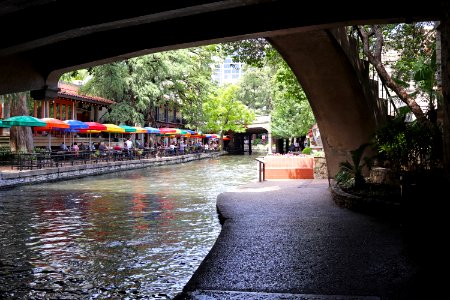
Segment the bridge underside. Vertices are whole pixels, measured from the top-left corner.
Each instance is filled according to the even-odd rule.
[[[347,25],[379,23],[408,22],[422,20],[441,20],[445,22],[443,44],[447,45],[450,38],[448,15],[449,10],[447,1],[431,0],[425,5],[411,5],[411,1],[381,1],[367,9],[362,8],[360,1],[322,3],[318,1],[308,2],[308,9],[299,9],[295,1],[262,0],[186,1],[154,1],[150,4],[145,1],[132,0],[125,3],[107,2],[102,6],[92,5],[92,1],[8,0],[0,3],[0,94],[32,90],[34,99],[52,98],[56,93],[58,78],[65,72],[161,51],[256,37],[267,37],[280,52],[296,74],[309,99],[321,131],[329,169],[332,176],[336,173],[339,162],[348,158],[349,151],[368,141],[377,124],[374,116],[370,114],[364,93],[343,52],[325,29]],[[444,128],[446,160],[446,167],[450,172],[450,105],[444,100]],[[450,90],[447,53],[448,49],[446,45],[443,57],[444,99],[450,98]]]

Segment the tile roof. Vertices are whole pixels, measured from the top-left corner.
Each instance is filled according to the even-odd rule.
[[[99,104],[107,106],[115,103],[115,101],[108,99],[96,96],[84,95],[79,94],[79,86],[72,84],[61,82],[59,82],[58,85],[59,90],[58,93],[58,97],[90,103]]]

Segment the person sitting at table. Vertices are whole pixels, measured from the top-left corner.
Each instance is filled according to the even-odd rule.
[[[108,151],[108,149],[106,145],[105,146],[104,142],[100,142],[99,146],[98,147],[99,152],[101,156],[106,156]]]
[[[65,143],[63,141],[60,145],[60,150],[64,151],[68,151],[69,150]]]
[[[121,146],[117,143],[116,144],[113,148],[113,150],[117,151],[121,151],[122,150]]]
[[[72,151],[73,151],[75,156],[77,157],[80,149],[79,148],[78,144],[76,143],[78,142],[74,142],[74,144],[72,146]]]

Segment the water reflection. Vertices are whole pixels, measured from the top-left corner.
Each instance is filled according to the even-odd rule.
[[[42,185],[27,186],[0,193],[0,299],[169,299],[179,293],[212,246],[220,230],[215,207],[216,198],[219,193],[248,182],[257,180],[256,161],[250,156],[229,156],[177,165],[149,168]]]

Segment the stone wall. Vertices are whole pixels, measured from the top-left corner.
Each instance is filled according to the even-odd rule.
[[[314,157],[314,178],[317,179],[328,179],[328,174],[327,165],[325,157]]]
[[[100,162],[91,164],[73,165],[41,169],[17,171],[4,171],[0,172],[0,189],[8,188],[27,184],[31,184],[78,178],[92,175],[96,175],[127,170],[165,165],[182,163],[202,159],[214,157],[225,154],[225,152],[213,152],[209,153],[204,153],[190,154],[177,156],[125,161]]]

